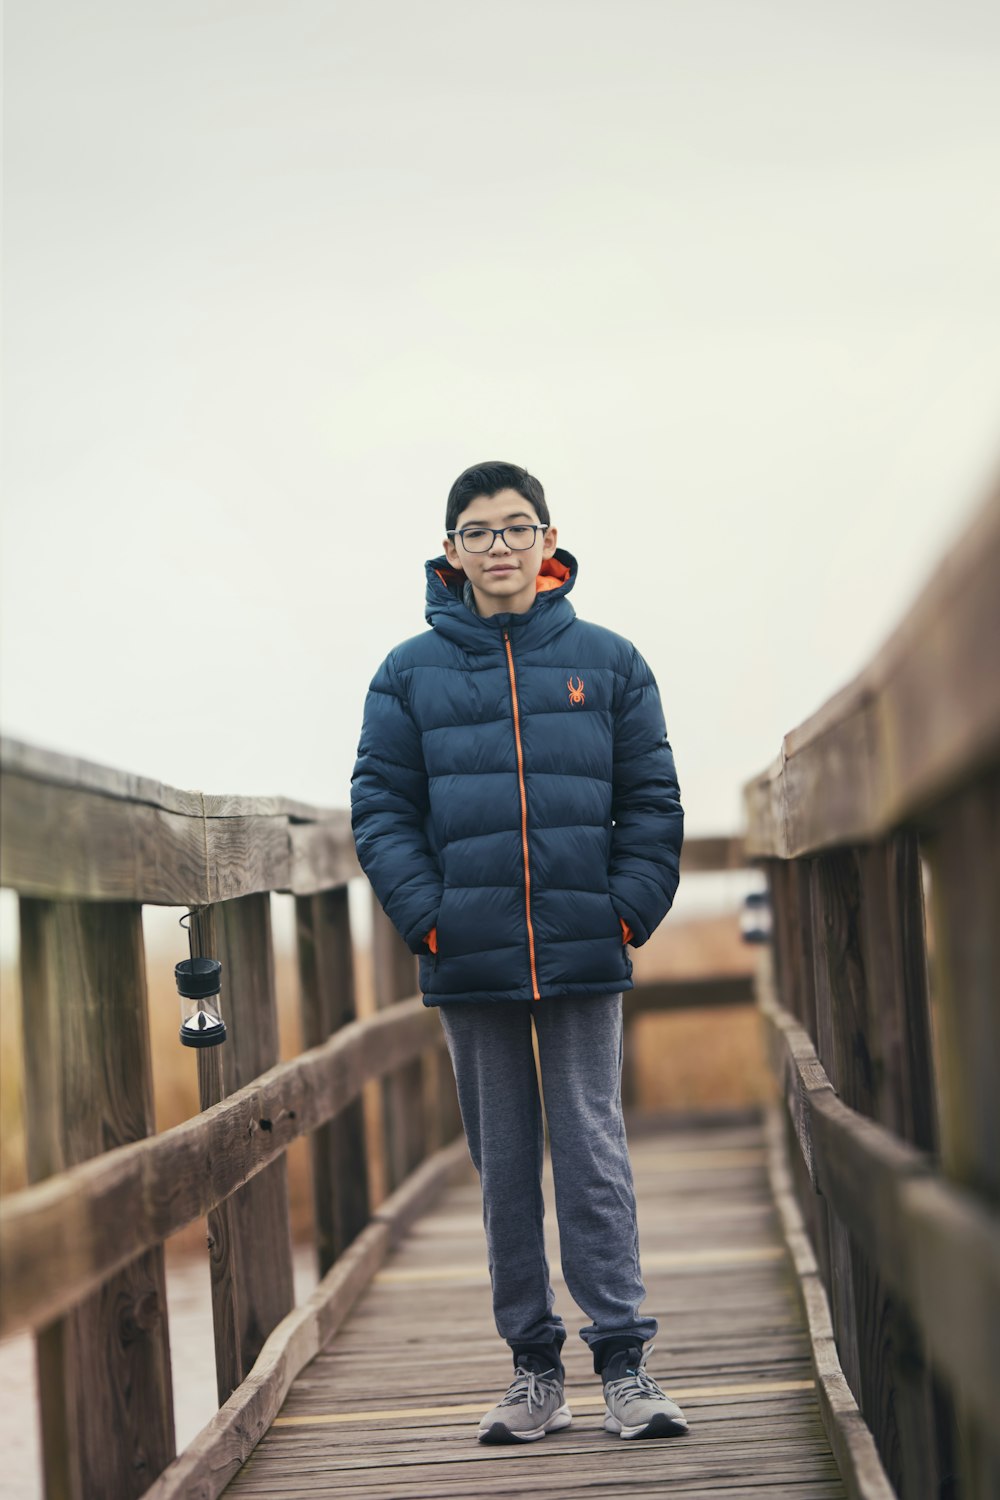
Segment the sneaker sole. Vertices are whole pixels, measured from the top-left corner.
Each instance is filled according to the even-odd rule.
[[[537,1428],[524,1431],[513,1431],[501,1422],[495,1422],[487,1429],[479,1431],[478,1440],[483,1443],[495,1445],[510,1444],[535,1441],[545,1436],[550,1431],[562,1430],[571,1424],[572,1416],[568,1406],[564,1405],[557,1410],[548,1421]]]
[[[649,1422],[632,1427],[625,1427],[609,1412],[604,1419],[604,1429],[625,1439],[651,1439],[685,1435],[690,1431],[686,1421],[672,1418],[662,1413],[655,1414]]]

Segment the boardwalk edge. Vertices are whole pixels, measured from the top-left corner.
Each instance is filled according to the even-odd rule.
[[[338,1331],[384,1261],[416,1218],[426,1210],[442,1190],[471,1165],[464,1134],[432,1155],[375,1209],[371,1221],[340,1257],[303,1304],[293,1309],[273,1330],[246,1379],[198,1435],[145,1492],[140,1500],[217,1500],[268,1430],[296,1377]]]
[[[795,1272],[795,1284],[807,1324],[822,1421],[851,1500],[899,1500],[884,1468],[872,1434],[845,1379],[837,1351],[828,1302],[801,1214],[792,1189],[780,1107],[771,1105],[763,1111],[768,1171],[772,1195],[780,1217],[783,1234]]]

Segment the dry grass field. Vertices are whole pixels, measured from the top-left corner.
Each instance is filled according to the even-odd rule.
[[[640,1108],[660,1113],[749,1106],[769,1096],[769,1085],[753,1007],[728,1007],[720,1009],[638,1017],[632,1039]],[[180,1045],[177,1036],[179,1012],[172,967],[179,954],[147,954],[147,979],[157,1127],[160,1131],[198,1112],[195,1055]],[[750,973],[755,951],[740,943],[735,914],[666,924],[634,958],[636,981],[712,973]],[[8,966],[0,977],[0,1190],[6,1194],[25,1184],[25,1158],[18,979],[16,967]],[[300,1048],[297,977],[294,954],[278,951],[275,961],[282,1057],[292,1057]],[[311,1215],[307,1141],[298,1141],[288,1154],[293,1235],[299,1239],[309,1234]],[[366,948],[357,954],[359,1009],[365,1015],[372,1007],[370,965]],[[379,1130],[378,1085],[368,1089],[365,1102],[370,1140]],[[373,1202],[384,1196],[375,1151],[370,1169]],[[196,1223],[179,1238],[184,1246],[200,1247],[204,1229]]]

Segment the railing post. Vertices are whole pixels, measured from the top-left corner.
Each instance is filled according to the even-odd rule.
[[[859,850],[837,850],[818,859],[823,941],[817,956],[823,976],[823,1047],[819,1055],[844,1103],[907,1138],[925,1129],[926,1104],[914,1105],[913,1088],[925,1094],[932,1088],[932,1072],[927,1051],[927,998],[919,860],[913,839],[902,835]],[[893,1483],[903,1500],[936,1500],[941,1492],[941,1469],[936,1434],[945,1434],[949,1413],[938,1409],[918,1330],[911,1315],[849,1235],[838,1227],[836,1239],[846,1243],[854,1302],[852,1323],[858,1362],[857,1398]]]
[[[141,905],[134,903],[52,901],[20,898],[20,928],[28,1175],[33,1183],[112,1148],[146,1137],[154,1128]],[[128,1500],[145,1492],[174,1456],[174,1429],[163,1249],[159,1246],[138,1256],[99,1290],[37,1335],[37,1355],[46,1495],[64,1500]]]
[[[295,898],[303,1044],[307,1049],[320,1044],[342,1026],[356,1019],[356,994],[347,886],[342,886]],[[363,1105],[360,1097],[310,1137],[314,1194],[317,1251],[321,1278],[367,1222],[369,1209]]]
[[[843,853],[812,858],[807,872],[813,969],[817,1053],[835,1089],[850,1105],[867,1091],[862,1082],[866,1073],[867,1045],[863,1032],[856,1033],[857,977],[847,962],[845,940],[848,929],[842,886],[845,876]],[[826,1214],[829,1258],[827,1287],[838,1352],[844,1375],[859,1405],[863,1408],[854,1281],[854,1259],[848,1232],[829,1210]],[[852,1058],[849,1039],[858,1034],[859,1059]]]
[[[273,1161],[208,1216],[218,1397],[221,1406],[248,1374],[270,1332],[294,1305],[286,1159]],[[229,1033],[225,1044],[198,1053],[203,1108],[216,1101],[219,1061],[210,1054],[221,1054],[221,1097],[234,1092],[274,1065],[279,1057],[275,983],[269,893],[253,893],[196,912],[191,921],[193,955],[218,957],[222,963],[222,1009]]]
[[[426,1126],[423,1097],[423,1069],[419,1058],[385,1080],[383,1087],[383,1111],[387,1186],[391,1192],[426,1156]],[[383,1009],[418,992],[416,960],[382,909],[372,891],[372,949],[376,1008]]]
[[[931,869],[934,994],[940,1062],[940,1157],[944,1174],[996,1208],[1000,1205],[1000,1090],[997,1083],[1000,1040],[1000,772],[997,767],[935,809],[933,830],[925,845]],[[960,1413],[962,1500],[990,1500],[1000,1493],[1000,1445]],[[981,1308],[982,1320],[997,1318],[996,1306]]]

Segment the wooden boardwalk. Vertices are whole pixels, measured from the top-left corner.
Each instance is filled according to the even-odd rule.
[[[602,1431],[603,1400],[578,1328],[586,1319],[572,1304],[558,1271],[558,1242],[550,1170],[546,1164],[547,1233],[558,1303],[566,1325],[567,1398],[575,1417],[571,1428],[524,1447],[483,1447],[474,1438],[480,1415],[500,1396],[512,1374],[509,1354],[493,1328],[478,1184],[470,1165],[468,1181],[449,1189],[384,1265],[329,1349],[314,1359],[296,1381],[275,1423],[225,1493],[233,1497],[353,1497],[357,1500],[428,1500],[432,1497],[612,1495],[704,1497],[834,1500],[847,1495],[821,1424],[806,1332],[768,1180],[762,1127],[707,1126],[632,1136],[647,1309],[661,1321],[649,1370],[686,1411],[692,1430],[684,1438],[627,1443]]]

